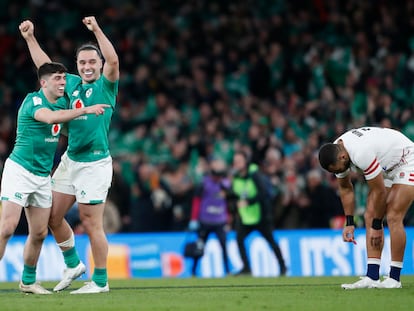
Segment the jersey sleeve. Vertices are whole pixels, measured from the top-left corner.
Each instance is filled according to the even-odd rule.
[[[31,94],[27,96],[23,102],[23,110],[29,115],[33,118],[34,118],[36,111],[42,108],[48,108],[41,96],[39,96],[35,94]]]
[[[112,98],[116,99],[116,94],[117,96],[118,90],[119,80],[118,80],[114,82],[109,81],[103,74],[101,77],[104,89],[107,91],[111,99]],[[115,99],[115,101],[108,103],[113,107],[115,107],[116,101]]]
[[[361,150],[358,154],[353,160],[351,159],[355,166],[357,166],[363,173],[366,180],[370,180],[374,178],[381,173],[382,173],[382,168],[376,156],[372,151],[364,149],[365,150]]]

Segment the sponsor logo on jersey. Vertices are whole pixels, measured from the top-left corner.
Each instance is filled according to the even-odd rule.
[[[59,141],[59,135],[62,127],[61,124],[53,124],[51,127],[51,133],[52,137],[45,137],[45,140],[43,141],[50,143],[54,143]]]
[[[57,137],[47,137],[46,139],[45,137],[45,142],[54,143],[59,141],[59,138]]]
[[[61,128],[61,124],[53,124],[51,128],[51,132],[52,136],[56,136],[59,135]]]
[[[93,90],[94,89],[90,88],[86,91],[85,95],[87,99],[88,98],[92,95]]]
[[[82,100],[80,99],[76,99],[72,104],[72,109],[80,109],[84,107],[84,104]]]
[[[42,105],[42,99],[40,97],[36,96],[34,97],[33,98],[33,102],[34,106]]]
[[[73,97],[77,97],[79,94],[79,90],[74,90],[76,91],[73,91],[72,95]]]

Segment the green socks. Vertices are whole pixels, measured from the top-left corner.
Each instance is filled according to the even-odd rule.
[[[79,256],[77,252],[75,247],[72,248],[68,250],[64,251],[63,250],[64,261],[67,267],[70,268],[75,268],[80,262]]]
[[[80,263],[80,259],[75,247],[72,248],[68,250],[64,251],[63,250],[64,261],[67,267],[70,268],[75,268]],[[92,280],[99,286],[101,287],[105,287],[107,283],[108,278],[107,275],[107,269],[105,268],[94,268],[94,272],[92,276]]]
[[[107,275],[107,269],[105,268],[94,268],[94,272],[92,276],[92,281],[93,281],[100,287],[105,287],[107,283],[108,278]]]
[[[36,281],[36,266],[32,266],[24,265],[23,273],[22,278],[22,283],[25,285],[30,285],[35,283]]]

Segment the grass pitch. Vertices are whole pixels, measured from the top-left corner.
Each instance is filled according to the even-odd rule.
[[[245,276],[208,279],[197,278],[177,279],[148,279],[110,280],[110,292],[101,294],[77,295],[70,295],[68,290],[50,295],[32,295],[19,292],[17,283],[0,283],[0,310],[38,311],[117,310],[169,310],[173,311],[184,310],[198,311],[207,310],[231,311],[236,310],[289,310],[296,311],[309,310],[326,311],[389,310],[413,310],[414,294],[414,276],[402,276],[403,289],[374,289],[344,290],[340,288],[340,283],[357,281],[356,277],[308,277],[258,278]],[[56,282],[43,282],[42,285],[49,289],[53,288]],[[72,284],[71,289],[75,289],[81,286],[83,282],[77,281]]]

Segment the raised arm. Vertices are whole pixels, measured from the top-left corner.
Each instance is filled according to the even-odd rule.
[[[82,21],[86,26],[89,30],[93,32],[96,38],[104,59],[105,61],[103,68],[103,74],[109,81],[114,82],[119,79],[119,59],[117,54],[112,44],[103,32],[99,26],[94,16],[87,16]]]
[[[19,29],[23,38],[24,38],[27,44],[32,59],[36,67],[38,68],[42,65],[47,62],[51,62],[51,60],[47,54],[43,50],[40,46],[34,34],[34,27],[33,23],[29,20],[25,20],[19,25]]]

